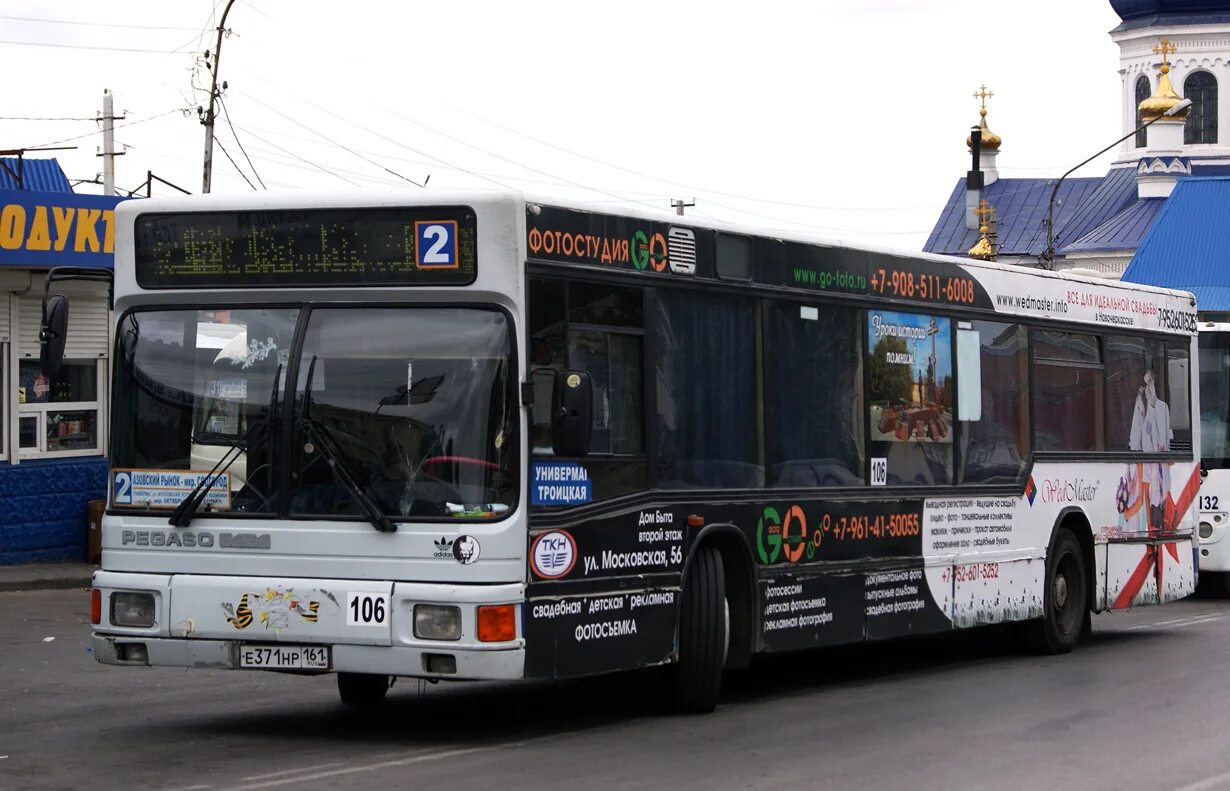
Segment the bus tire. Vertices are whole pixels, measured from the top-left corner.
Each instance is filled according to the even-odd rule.
[[[720,695],[724,660],[728,647],[724,568],[720,553],[714,546],[703,546],[696,551],[687,573],[681,599],[679,622],[678,658],[674,670],[674,688],[676,709],[683,713],[707,713],[713,711]]]
[[[1088,571],[1081,548],[1075,536],[1067,528],[1060,528],[1047,555],[1043,602],[1043,616],[1026,624],[1026,643],[1033,652],[1047,655],[1066,654],[1077,644],[1089,628],[1090,616],[1088,597]]]
[[[386,675],[338,672],[337,679],[339,694],[343,703],[349,706],[364,707],[377,705],[383,701],[390,686],[390,678]]]

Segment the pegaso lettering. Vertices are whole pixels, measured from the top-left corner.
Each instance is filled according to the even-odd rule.
[[[214,533],[199,531],[152,531],[122,530],[121,535],[121,545],[126,546],[172,548],[201,548],[208,549],[216,547],[226,549],[267,550],[271,549],[271,534],[221,532],[215,537]]]

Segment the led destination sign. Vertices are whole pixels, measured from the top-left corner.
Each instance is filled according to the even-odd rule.
[[[137,282],[145,288],[302,286],[364,286],[466,285],[474,281],[476,273],[476,219],[468,207],[363,208],[156,213],[138,216],[135,228],[135,261]]]

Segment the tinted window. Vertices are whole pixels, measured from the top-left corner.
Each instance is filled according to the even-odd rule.
[[[1199,351],[1199,384],[1201,439],[1200,455],[1206,466],[1219,469],[1230,467],[1230,334],[1219,332],[1201,332],[1198,337]]]
[[[768,435],[770,486],[816,486],[859,485],[863,483],[863,444],[862,361],[860,337],[860,311],[851,308],[802,306],[790,303],[769,303],[765,309],[765,419]]]
[[[529,363],[534,392],[533,420],[531,430],[533,452],[551,453],[550,409],[554,371],[565,366],[565,306],[564,285],[563,281],[531,280],[529,284]]]
[[[652,363],[656,382],[658,421],[658,467],[660,484],[665,487],[762,487],[764,478],[758,445],[755,304],[749,300],[665,290],[658,292],[655,331],[656,357]]]
[[[1038,331],[1033,334],[1035,360],[1032,397],[1035,431],[1035,448],[1040,451],[1087,451],[1104,449],[1104,378],[1097,336],[1051,331]]]
[[[960,483],[991,483],[1016,481],[1023,471],[1029,454],[1029,436],[1027,404],[1028,362],[1027,334],[1022,326],[979,321],[971,323],[971,331],[977,333],[978,348],[979,407],[976,420],[968,419],[959,412],[960,424],[959,440],[962,464]],[[963,365],[957,370],[963,387],[969,375]]]
[[[568,306],[570,323],[643,328],[643,312],[641,292],[635,289],[628,289],[596,284],[576,282],[569,284]]]
[[[1111,450],[1146,450],[1142,432],[1142,422],[1148,410],[1147,383],[1160,384],[1163,361],[1163,343],[1159,340],[1107,335],[1105,339],[1106,356],[1107,416],[1107,448]],[[1152,442],[1147,450],[1156,450]]]
[[[642,340],[640,336],[601,331],[572,329],[568,336],[569,367],[587,371],[591,378],[593,397],[593,429],[590,452],[596,454],[639,454],[644,451],[642,407],[643,393],[641,352]]]
[[[752,275],[751,268],[751,243],[748,237],[730,235],[717,233],[716,258],[718,276],[724,279],[750,280]]]
[[[540,457],[553,455],[550,412],[554,372],[565,367],[584,370],[590,374],[593,394],[593,424],[590,453],[582,462],[593,482],[593,499],[603,499],[646,487],[644,414],[643,331],[642,291],[635,289],[543,279],[529,280],[529,354],[534,392],[532,454]]]
[[[1186,341],[1167,341],[1166,392],[1171,429],[1171,450],[1190,450],[1192,441],[1190,382],[1190,348]]]

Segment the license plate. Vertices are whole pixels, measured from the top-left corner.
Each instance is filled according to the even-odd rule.
[[[239,651],[239,663],[241,668],[266,669],[289,669],[328,670],[330,666],[329,646],[259,645],[241,645]]]

